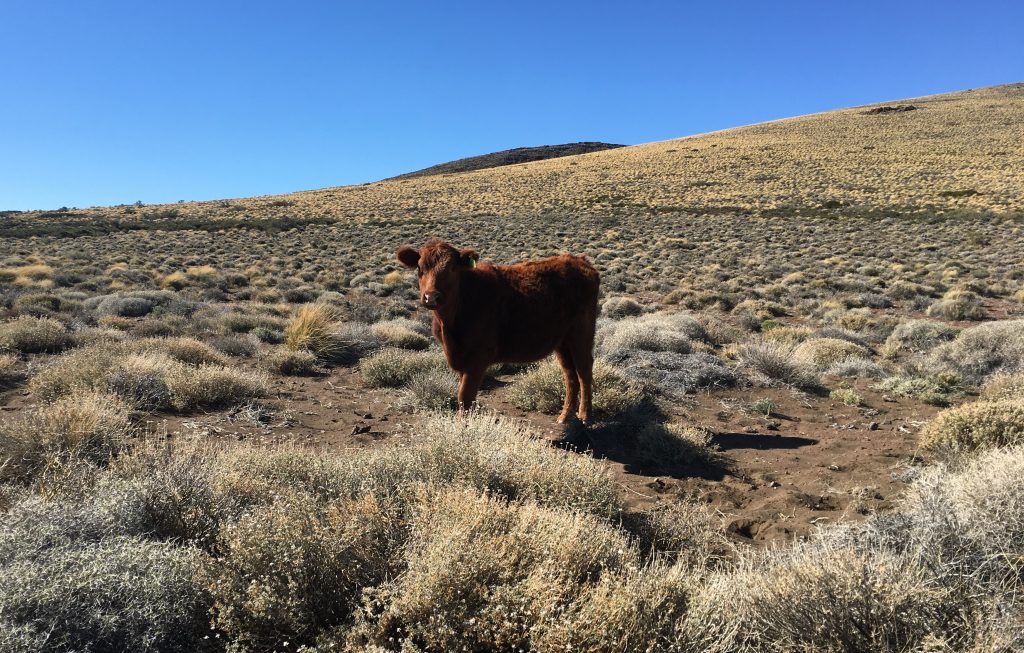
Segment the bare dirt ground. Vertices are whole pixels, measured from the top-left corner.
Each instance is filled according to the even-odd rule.
[[[667,502],[696,501],[719,510],[730,532],[739,540],[766,544],[805,535],[818,525],[861,518],[865,513],[893,509],[905,485],[901,479],[909,466],[921,463],[916,438],[917,430],[939,409],[913,400],[890,397],[873,389],[870,382],[858,381],[854,386],[866,404],[858,408],[783,388],[742,388],[703,393],[666,410],[669,420],[710,430],[719,457],[714,463],[655,470],[645,468],[634,453],[629,426],[599,423],[584,433],[578,425],[556,425],[553,416],[520,410],[507,401],[507,387],[515,378],[513,374],[489,380],[481,398],[482,408],[528,420],[538,435],[576,454],[604,459],[626,496],[629,510],[647,510]],[[401,444],[403,440],[414,437],[422,416],[396,408],[399,392],[363,388],[357,368],[339,367],[322,376],[276,379],[275,396],[266,402],[226,411],[186,416],[154,414],[141,419],[148,437],[254,441],[270,446],[284,442],[340,451]],[[25,387],[15,387],[0,393],[0,410],[10,415],[34,402]],[[749,405],[760,399],[770,400],[776,408],[769,417],[752,412]]]

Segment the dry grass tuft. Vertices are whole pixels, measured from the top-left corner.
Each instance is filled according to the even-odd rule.
[[[285,329],[285,346],[294,351],[309,351],[320,357],[329,358],[337,351],[336,327],[340,319],[336,309],[328,304],[320,303],[303,305],[288,322]]]
[[[125,445],[135,430],[130,421],[130,407],[114,395],[86,392],[65,397],[51,404],[41,406],[22,418],[8,421],[0,425],[0,481],[28,482],[47,466],[56,464],[69,457],[100,463],[105,462]]]
[[[814,338],[803,342],[794,349],[793,354],[795,360],[806,365],[819,373],[824,373],[833,366],[855,357],[863,357],[869,353],[864,347],[849,341],[832,338]]]
[[[751,339],[737,348],[736,353],[740,368],[748,370],[759,380],[768,384],[779,382],[802,389],[810,389],[818,387],[820,381],[813,368],[803,359],[796,356],[794,348],[785,344],[765,339]]]

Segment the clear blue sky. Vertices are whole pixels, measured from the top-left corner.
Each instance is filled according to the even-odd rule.
[[[1024,80],[1024,1],[832,2],[408,2],[0,0],[0,210],[222,198],[279,193],[375,180],[455,158],[515,147],[589,140],[635,144],[841,107]]]

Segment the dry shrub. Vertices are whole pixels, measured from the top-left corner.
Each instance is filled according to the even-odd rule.
[[[123,447],[134,431],[130,419],[130,408],[117,397],[92,391],[68,396],[34,410],[24,417],[0,424],[0,479],[18,482],[31,480],[47,466],[66,458],[77,458],[101,464]]]
[[[511,403],[524,410],[536,410],[544,413],[553,414],[560,412],[563,406],[565,392],[563,376],[560,365],[552,358],[548,358],[530,369],[515,381],[509,393]],[[599,416],[612,417],[625,414],[643,407],[646,399],[644,391],[630,382],[613,366],[598,359],[594,364],[593,385],[593,407]]]
[[[627,297],[610,297],[605,299],[601,306],[601,315],[607,317],[617,319],[639,315],[643,312],[643,307],[634,299]]]
[[[724,567],[734,555],[735,551],[724,527],[722,515],[705,505],[683,501],[660,504],[654,509],[646,512],[632,514],[622,526],[634,536],[643,554],[652,559],[661,559],[680,564],[698,571]]]
[[[307,495],[283,496],[273,503],[256,509],[224,527],[218,539],[218,557],[210,561],[201,575],[213,597],[214,624],[238,644],[260,650],[311,642],[320,631],[346,622],[363,588],[375,586],[397,572],[397,555],[404,536],[404,520],[372,496],[320,505]]]
[[[116,344],[103,343],[93,346],[77,349],[58,357],[40,370],[29,380],[29,388],[33,394],[45,401],[51,401],[80,390],[99,390],[111,369],[119,358],[125,355],[125,348]]]
[[[961,330],[943,323],[926,320],[910,320],[898,324],[890,335],[886,339],[883,352],[886,356],[892,357],[904,350],[917,354],[927,353],[940,344],[954,339]]]
[[[237,519],[248,507],[234,495],[218,491],[218,479],[226,453],[222,446],[194,443],[174,446],[154,441],[143,441],[111,462],[105,473],[96,483],[92,491],[93,499],[99,514],[119,525],[128,533],[144,534],[153,539],[198,546],[212,552],[222,524]]]
[[[656,561],[648,566],[602,574],[596,583],[586,586],[580,597],[567,607],[564,612],[536,637],[535,649],[543,651],[579,651],[593,653],[612,651],[634,651],[648,653],[677,649],[676,623],[685,614],[696,582],[685,567]]]
[[[415,377],[433,372],[442,372],[449,369],[444,355],[438,352],[416,352],[395,348],[386,348],[362,360],[359,367],[363,383],[372,388],[394,388],[407,386]]]
[[[854,356],[840,361],[830,366],[826,371],[829,374],[842,377],[863,378],[880,378],[885,376],[886,372],[877,364],[869,358],[857,356]]]
[[[543,507],[532,503],[514,504],[464,489],[425,493],[416,503],[412,516],[410,540],[404,553],[405,572],[394,582],[384,587],[376,600],[387,605],[381,616],[365,626],[371,638],[384,645],[393,637],[410,639],[428,650],[528,650],[537,633],[563,618],[563,606],[578,597],[589,579],[639,565],[639,554],[613,527],[590,516]]]
[[[51,318],[28,316],[23,315],[13,320],[0,325],[0,350],[4,349],[24,353],[54,353],[62,351],[74,345],[74,338],[60,321]]]
[[[103,344],[107,344],[123,342],[127,340],[128,336],[125,332],[113,328],[105,327],[85,327],[74,332],[76,345],[85,348]]]
[[[275,347],[268,353],[260,358],[260,362],[263,367],[274,374],[286,376],[300,376],[318,373],[322,369],[318,357],[310,351],[304,350],[292,350],[285,347]]]
[[[691,350],[691,340],[696,339],[703,340],[706,336],[704,329],[693,317],[685,314],[653,314],[647,316],[623,319],[619,321],[603,321],[595,339],[597,351],[606,356],[638,350],[657,352],[673,352],[687,355]]]
[[[794,348],[785,344],[761,338],[755,338],[744,343],[737,348],[736,354],[740,367],[749,370],[766,383],[779,382],[803,389],[816,388],[819,384],[819,379],[813,368],[804,360],[796,357]]]
[[[423,328],[423,324],[410,320],[401,318],[375,324],[371,328],[371,333],[381,341],[384,346],[415,350],[424,350],[430,346],[431,340],[428,336],[429,332]]]
[[[807,365],[820,373],[827,371],[832,366],[854,357],[863,357],[869,353],[864,347],[847,340],[826,337],[807,340],[798,345],[794,350],[794,359]]]
[[[981,302],[981,298],[974,292],[955,289],[947,293],[943,298],[928,307],[926,314],[930,317],[956,321],[967,320],[983,320],[987,318],[988,314]]]
[[[639,429],[636,435],[635,448],[637,457],[647,468],[664,472],[672,472],[680,466],[707,463],[714,459],[715,453],[712,447],[711,433],[703,429],[675,424],[648,423]]]
[[[780,650],[823,651],[907,651],[945,622],[946,612],[956,612],[956,607],[947,605],[952,593],[930,582],[925,568],[902,556],[882,550],[863,551],[833,546],[825,542],[797,545],[761,556],[749,556],[739,568],[713,576],[695,595],[680,630],[693,651],[757,651]]]
[[[991,322],[963,330],[953,341],[942,344],[933,350],[929,359],[929,365],[938,369],[955,372],[967,383],[981,386],[989,376],[1001,372],[1010,373],[1024,371],[1024,320],[1007,320]]]
[[[985,401],[964,404],[941,412],[920,431],[920,441],[923,447],[954,454],[1020,443],[1024,441],[1024,401],[1019,400]]]
[[[996,374],[990,377],[983,387],[980,396],[981,399],[991,401],[1018,400],[1024,400],[1024,373],[1019,372],[1011,374]]]
[[[466,486],[516,500],[530,500],[609,517],[621,510],[621,500],[604,466],[598,461],[552,449],[545,440],[533,439],[525,423],[488,413],[473,411],[463,417],[439,414],[424,420],[411,441],[378,448],[347,457],[311,456],[307,450],[282,450],[240,449],[225,453],[217,479],[219,491],[233,497],[232,502],[262,505],[268,498],[285,491],[303,491],[325,501],[373,494],[379,498],[402,496],[417,484]]]
[[[764,331],[764,338],[770,340],[777,341],[794,347],[808,339],[813,335],[814,331],[812,328],[803,326],[780,326]]]
[[[112,392],[140,409],[174,409],[180,411],[217,407],[265,395],[269,387],[264,374],[210,364],[192,366],[175,359],[160,351],[134,353],[131,346],[101,345],[76,351],[61,357],[39,372],[30,382],[30,389],[39,397],[48,401],[83,390]]]
[[[0,561],[0,637],[0,648],[5,651],[92,651],[187,652],[213,650],[206,615],[208,605],[205,594],[194,579],[200,557],[193,549],[131,537],[114,537],[102,541],[42,547],[31,555]]]
[[[428,370],[414,375],[405,385],[405,392],[401,402],[403,406],[414,409],[437,410],[450,409],[458,388],[458,376],[450,370],[437,368]]]
[[[0,388],[4,388],[11,385],[23,376],[18,370],[19,359],[13,355],[0,353]]]
[[[172,337],[170,338],[145,338],[132,343],[132,348],[142,352],[162,352],[174,359],[191,365],[210,364],[225,365],[228,361],[223,355],[209,345],[194,338],[186,337]]]

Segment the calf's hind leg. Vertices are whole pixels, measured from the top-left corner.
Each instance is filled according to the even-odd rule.
[[[577,371],[575,367],[573,358],[567,347],[564,346],[555,351],[556,357],[562,369],[565,389],[565,397],[563,409],[557,420],[558,423],[565,423],[574,410],[579,389],[579,383]]]
[[[592,323],[587,323],[568,343],[578,380],[577,388],[580,394],[578,417],[584,425],[592,424],[592,401],[593,367],[594,360],[593,353],[594,328]]]

